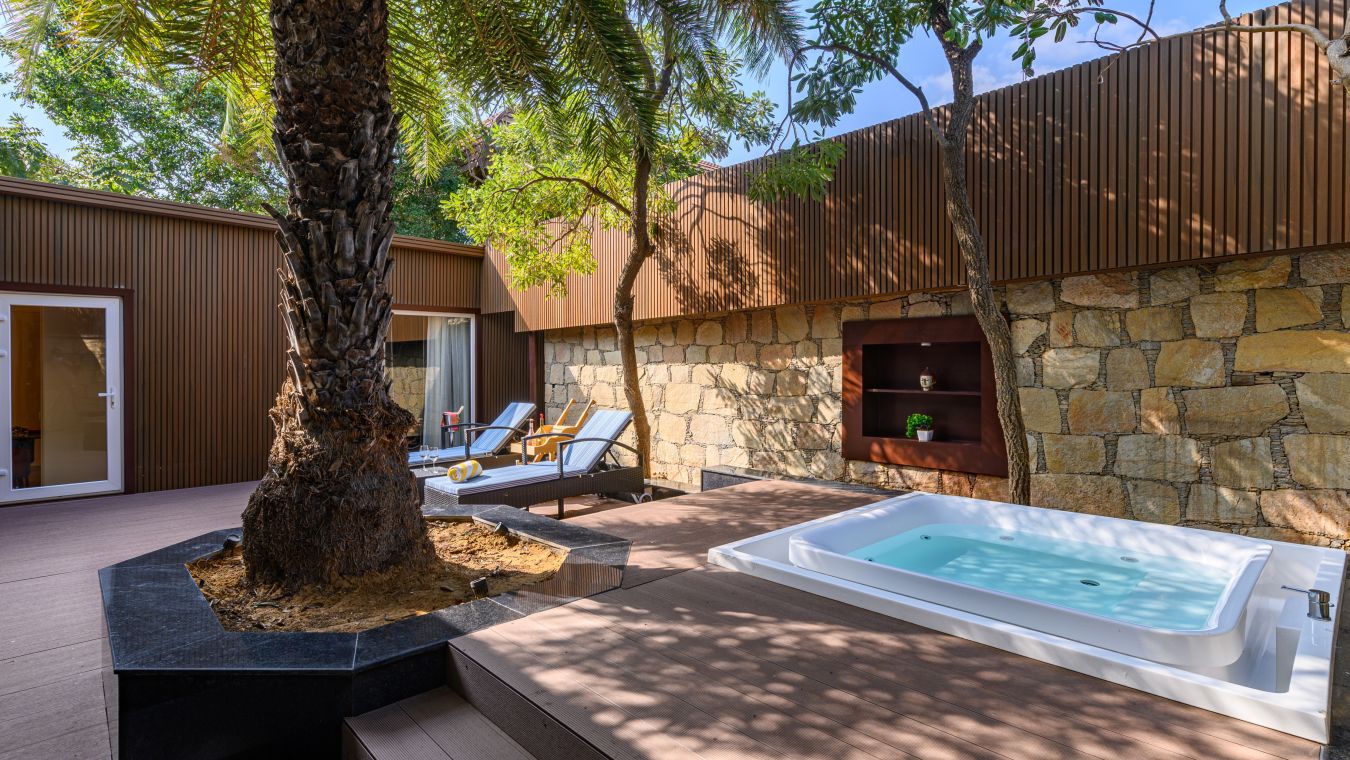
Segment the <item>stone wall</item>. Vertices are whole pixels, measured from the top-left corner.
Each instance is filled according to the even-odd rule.
[[[1009,286],[1003,294],[1011,317],[1022,405],[1033,458],[1034,504],[1168,523],[1190,524],[1282,539],[1345,547],[1350,531],[1350,251],[1333,251],[1129,273],[1100,274]],[[997,478],[854,461],[840,456],[843,321],[970,313],[964,293],[918,293],[888,300],[801,306],[643,324],[636,333],[642,385],[652,422],[654,475],[697,483],[699,467],[729,463],[791,474],[998,499],[1006,495],[1005,483]],[[552,419],[568,398],[593,398],[601,406],[624,406],[619,361],[612,328],[549,332],[545,348],[547,405]]]

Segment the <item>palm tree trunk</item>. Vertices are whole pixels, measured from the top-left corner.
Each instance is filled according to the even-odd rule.
[[[390,399],[383,344],[393,312],[386,282],[392,263],[391,179],[397,128],[385,67],[389,55],[386,0],[272,0],[270,10],[276,58],[273,94],[276,107],[274,138],[289,190],[287,214],[273,212],[284,257],[281,307],[289,343],[288,376],[271,414],[277,432],[266,473],[244,512],[244,554],[250,581],[291,587],[384,569],[400,563],[426,561],[433,555],[421,515],[415,482],[407,466],[404,438],[415,419]]]
[[[642,264],[650,257],[652,250],[651,232],[649,227],[648,202],[651,159],[640,154],[637,161],[633,190],[632,221],[633,241],[629,256],[622,268],[616,290],[614,309],[614,320],[621,359],[625,397],[632,414],[637,448],[641,455],[644,479],[651,476],[650,425],[640,387],[634,339],[633,316],[634,302],[633,289]]]

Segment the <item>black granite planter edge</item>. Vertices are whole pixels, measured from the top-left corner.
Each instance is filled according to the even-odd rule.
[[[471,518],[485,525],[503,524],[517,535],[567,550],[569,556],[555,578],[508,593],[475,600],[356,633],[258,632],[226,632],[183,565],[218,552],[227,536],[240,534],[240,528],[219,529],[100,569],[99,576],[113,669],[116,674],[275,674],[340,675],[364,671],[396,658],[414,655],[492,625],[620,586],[630,541],[506,506],[477,505],[454,509],[426,510],[427,518]]]

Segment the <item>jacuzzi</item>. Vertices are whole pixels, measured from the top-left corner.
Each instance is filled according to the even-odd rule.
[[[1346,556],[1342,551],[1213,532],[942,495],[914,493],[712,549],[708,556],[712,563],[1169,698],[1325,743],[1330,728],[1328,711],[1335,622],[1310,619],[1306,596],[1296,589],[1326,589],[1338,606]]]

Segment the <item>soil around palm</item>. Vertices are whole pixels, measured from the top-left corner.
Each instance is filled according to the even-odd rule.
[[[356,632],[470,601],[479,597],[469,586],[475,579],[486,578],[489,596],[509,592],[554,576],[565,560],[565,552],[539,542],[510,535],[500,535],[476,522],[455,520],[427,520],[428,533],[436,552],[436,561],[428,567],[398,567],[326,585],[305,586],[290,594],[278,588],[249,587],[241,546],[189,564],[188,569],[227,631]]]

